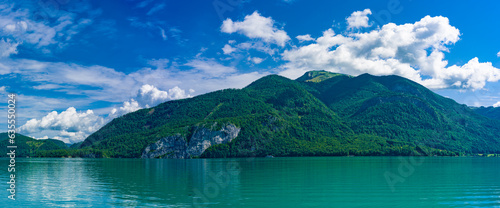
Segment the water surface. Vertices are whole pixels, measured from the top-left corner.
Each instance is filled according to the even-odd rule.
[[[16,201],[7,200],[8,159],[1,159],[0,179],[2,188],[0,207],[149,207],[153,206],[164,207],[500,207],[500,158],[439,157],[305,157],[303,158],[260,158],[169,160],[153,159],[149,160],[137,159],[57,159],[36,158],[17,160],[17,190]]]

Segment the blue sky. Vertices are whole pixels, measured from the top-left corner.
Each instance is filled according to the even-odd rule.
[[[240,88],[265,75],[278,74],[294,79],[309,70],[324,70],[355,75],[366,73],[377,75],[396,74],[416,81],[442,95],[471,106],[500,106],[500,42],[496,40],[500,32],[499,2],[473,2],[459,4],[455,1],[397,0],[371,1],[284,0],[262,1],[205,0],[193,1],[128,0],[116,1],[79,0],[48,0],[44,1],[0,1],[0,94],[5,97],[7,92],[18,93],[18,124],[21,133],[38,138],[56,138],[70,143],[80,141],[112,119],[124,114],[170,100],[189,97],[224,88]],[[6,131],[6,123],[0,120],[0,132]],[[0,110],[6,116],[5,101]]]

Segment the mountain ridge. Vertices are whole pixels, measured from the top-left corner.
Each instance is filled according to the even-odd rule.
[[[79,145],[72,145],[78,150],[67,150],[66,154],[73,155],[72,151],[79,151],[79,155],[94,157],[171,158],[249,157],[270,155],[279,156],[332,156],[355,155],[463,155],[483,153],[500,153],[500,121],[491,119],[478,114],[465,105],[458,104],[454,100],[442,97],[417,83],[399,76],[375,76],[368,74],[352,76],[324,71],[309,71],[295,81],[278,75],[270,75],[257,80],[242,89],[226,89],[208,93],[191,98],[166,102],[151,108],[143,109],[116,118],[88,137]],[[228,126],[240,129],[234,138],[220,140],[221,133],[215,133]],[[197,147],[196,154],[183,154],[184,149]]]

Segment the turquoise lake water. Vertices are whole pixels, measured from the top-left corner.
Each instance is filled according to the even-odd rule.
[[[253,158],[231,159],[153,160],[131,159],[19,159],[16,164],[16,201],[7,199],[8,159],[1,159],[0,181],[2,181],[0,207],[208,207],[500,207],[500,158],[442,157],[306,157],[302,158]]]

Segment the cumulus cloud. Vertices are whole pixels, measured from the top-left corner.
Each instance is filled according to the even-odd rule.
[[[273,19],[269,17],[264,17],[260,15],[256,10],[254,13],[245,17],[243,21],[238,21],[234,22],[229,18],[224,21],[221,27],[221,32],[227,33],[231,34],[236,32],[244,35],[250,38],[260,39],[268,43],[273,43],[283,47],[290,38],[284,30],[281,30],[275,27],[275,23]]]
[[[235,50],[236,52],[236,48],[233,48],[231,45],[227,44],[222,48],[224,54],[227,54],[225,55],[233,53]]]
[[[154,106],[169,99],[169,95],[166,91],[162,91],[158,89],[152,85],[147,84],[142,86],[139,90],[137,97],[138,98],[137,100],[141,101],[143,106],[147,107]]]
[[[176,86],[166,91],[159,90],[159,89],[152,85],[146,84],[141,87],[134,98],[132,98],[128,101],[123,102],[122,106],[117,108],[113,108],[108,116],[108,119],[112,119],[131,112],[134,112],[141,109],[153,107],[161,103],[171,100],[182,99],[192,97],[191,93],[195,91],[192,89],[188,90],[188,92]]]
[[[34,133],[46,130],[59,131],[62,133],[58,136],[64,141],[70,143],[81,141],[87,136],[92,133],[99,129],[105,123],[103,118],[99,116],[94,114],[93,110],[88,110],[85,112],[77,112],[74,107],[71,107],[66,110],[59,113],[57,111],[53,111],[48,114],[40,119],[32,119],[19,128],[22,133]]]
[[[255,64],[259,64],[264,61],[264,59],[257,57],[250,57],[247,59]]]
[[[311,41],[315,39],[311,37],[310,34],[305,34],[307,35],[300,35],[295,37],[301,42],[307,41]]]
[[[5,92],[6,91],[6,87],[5,86],[1,86],[0,88],[0,92]]]
[[[500,50],[497,54],[497,57],[500,57]]]
[[[348,17],[346,19],[348,25],[348,29],[354,28],[369,27],[370,27],[368,15],[371,15],[372,13],[370,9],[366,9],[362,11],[358,11],[354,12]]]
[[[140,105],[136,100],[132,99],[129,101],[125,101],[122,106],[117,108],[113,108],[108,116],[110,119],[118,117],[124,115],[128,113],[134,112],[143,108]]]
[[[52,138],[61,140],[67,143],[73,143],[82,141],[88,136],[99,129],[104,125],[113,119],[125,114],[145,108],[153,107],[165,101],[193,97],[189,94],[195,92],[191,89],[187,92],[177,87],[172,88],[167,91],[162,91],[151,85],[145,84],[139,90],[136,96],[128,101],[123,102],[122,106],[113,108],[108,115],[96,115],[92,109],[85,112],[78,112],[75,107],[71,107],[66,110],[61,112],[53,111],[39,119],[36,118],[29,120],[19,128],[20,132],[42,139]]]
[[[500,107],[500,101],[494,104],[493,103],[493,107]]]
[[[448,18],[440,16],[434,17],[427,16],[412,24],[397,25],[390,23],[369,32],[350,32],[345,35],[337,34],[331,29],[326,30],[316,41],[310,44],[288,50],[283,53],[283,58],[289,62],[284,65],[285,70],[281,74],[292,78],[297,77],[309,70],[326,70],[354,75],[365,73],[377,75],[399,75],[413,80],[433,89],[448,88],[457,88],[477,90],[483,88],[487,82],[497,82],[500,78],[500,70],[494,67],[488,62],[482,63],[476,58],[461,66],[453,65],[448,67],[448,62],[444,58],[444,52],[448,51],[447,46],[456,43],[459,39],[460,33],[458,29],[450,25]]]

